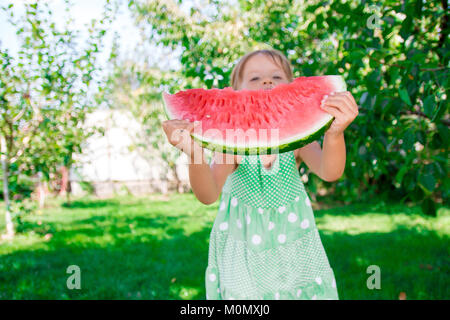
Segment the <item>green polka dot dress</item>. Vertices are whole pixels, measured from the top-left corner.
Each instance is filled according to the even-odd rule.
[[[311,203],[300,178],[293,151],[278,154],[271,168],[266,170],[258,155],[247,155],[242,157],[242,161],[238,167],[227,179],[222,190],[218,212],[210,234],[208,264],[205,273],[206,300],[227,300],[231,299],[248,300],[262,299],[266,300],[285,299],[339,299],[333,270],[330,265],[316,226]]]

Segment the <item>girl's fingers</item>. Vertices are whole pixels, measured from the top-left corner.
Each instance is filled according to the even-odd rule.
[[[333,107],[339,110],[340,112],[345,113],[349,113],[351,109],[350,108],[345,100],[338,98],[330,98],[325,101],[324,101],[323,105],[326,106]]]
[[[337,94],[329,96],[326,100],[325,98],[324,102],[339,101],[345,101],[349,103],[350,104],[352,103],[349,97],[343,94],[337,95],[339,94]]]
[[[355,111],[353,110],[351,101],[348,97],[344,96],[339,96],[337,97],[331,97],[327,98],[324,102],[324,106],[325,105],[333,106],[337,108],[342,112],[346,114],[350,114],[354,115]]]
[[[330,105],[325,104],[321,106],[322,109],[327,112],[334,116],[335,118],[339,118],[343,116],[343,113],[337,108],[331,105]]]
[[[171,127],[173,130],[180,129],[190,130],[196,126],[196,122],[190,122],[186,120],[173,119],[173,120],[166,121],[162,124],[166,127]]]
[[[190,123],[189,122],[188,128],[189,132],[191,132],[195,130],[200,126],[200,122],[199,121],[195,121]]]
[[[348,103],[346,104],[349,108],[349,110],[353,113],[351,114],[357,115],[358,113],[358,106],[353,96],[349,91],[344,91],[346,92],[341,92],[335,93],[330,95],[330,98],[342,98]]]
[[[351,114],[356,115],[357,111],[357,106],[351,94],[347,90],[343,96],[343,97],[347,103],[346,105],[347,105]]]
[[[356,108],[357,110],[358,108],[358,106],[352,94],[348,91],[347,92],[346,91],[347,95],[350,99],[352,103]]]
[[[185,128],[186,130],[190,131],[194,128],[194,124],[193,123],[189,123]]]

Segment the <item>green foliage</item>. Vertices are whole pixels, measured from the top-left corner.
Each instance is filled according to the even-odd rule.
[[[73,299],[150,299],[158,300],[205,299],[205,281],[204,272],[208,256],[208,241],[219,204],[205,206],[198,202],[193,194],[175,195],[166,198],[158,194],[139,198],[127,196],[106,199],[96,199],[89,197],[74,199],[70,207],[60,206],[62,199],[51,200],[51,206],[38,215],[27,216],[23,223],[40,227],[17,237],[13,245],[9,242],[0,242],[0,299]],[[423,299],[448,299],[448,251],[449,207],[440,206],[436,218],[424,216],[417,206],[408,207],[397,203],[383,203],[381,199],[375,198],[370,202],[359,202],[344,206],[328,201],[329,208],[314,208],[315,217],[323,244],[335,273],[340,300],[362,299],[367,300],[397,300],[400,292],[406,292],[408,300]],[[365,284],[369,276],[366,271],[367,266],[377,264],[382,269],[382,290],[369,290]],[[68,276],[64,271],[71,264],[77,264],[81,270],[81,290],[70,290],[65,286]],[[0,229],[3,221],[0,209]]]
[[[13,222],[16,226],[16,233],[23,233],[30,230],[30,224],[24,221],[25,217],[32,214],[37,210],[37,206],[34,202],[29,199],[22,199],[24,200],[15,201],[11,203],[10,209],[12,217]]]
[[[29,198],[31,194],[34,190],[35,182],[31,177],[25,174],[22,173],[11,176],[9,180],[9,189],[10,193],[13,197],[13,199],[20,199]],[[17,163],[11,164],[12,172],[17,172]],[[3,190],[3,179],[0,179],[0,190]],[[4,194],[0,192],[0,199],[4,200]],[[4,174],[0,167],[0,178]]]
[[[31,177],[39,172],[42,181],[48,181],[51,175],[56,173],[61,165],[70,168],[73,162],[72,155],[81,151],[81,143],[96,130],[86,130],[83,126],[87,114],[97,107],[99,98],[102,94],[100,69],[97,65],[97,59],[101,48],[106,25],[111,18],[108,0],[104,15],[100,21],[93,21],[84,44],[80,45],[80,30],[71,30],[72,19],[67,19],[63,28],[57,28],[52,18],[52,12],[48,2],[24,3],[25,12],[23,16],[16,17],[12,5],[0,7],[9,17],[8,21],[16,30],[20,46],[17,55],[11,56],[7,50],[0,47],[0,65],[2,69],[0,76],[0,137],[4,144],[4,151],[2,155],[7,167],[8,187],[12,200],[29,195],[29,192],[20,187],[18,176],[25,175]],[[69,12],[70,2],[65,0],[66,11]]]
[[[163,107],[161,99],[161,90],[166,87],[171,83],[175,87],[173,80],[182,76],[177,72],[162,71],[157,65],[150,65],[139,62],[137,58],[134,60],[124,60],[117,56],[116,51],[119,45],[117,36],[114,43],[110,61],[112,71],[108,80],[107,91],[106,96],[110,102],[111,106],[118,108],[125,106],[126,111],[141,125],[142,130],[135,131],[128,133],[132,138],[132,142],[129,146],[129,151],[138,153],[142,158],[146,159],[150,162],[156,161],[162,158],[167,166],[161,168],[162,176],[166,176],[170,170],[174,176],[177,177],[176,165],[176,159],[180,156],[181,152],[169,144],[162,129],[162,122],[167,119],[165,115],[162,111]]]
[[[91,195],[92,194],[94,194],[95,190],[94,186],[88,181],[80,181],[79,183],[82,190],[86,192]]]
[[[359,104],[359,115],[345,132],[347,151],[347,166],[343,177],[334,183],[318,181],[318,177],[311,175],[308,183],[312,186],[321,185],[333,189],[332,194],[344,202],[360,199],[369,199],[376,194],[405,201],[419,201],[427,214],[435,215],[435,202],[447,202],[449,198],[447,177],[450,121],[446,102],[449,84],[448,75],[449,68],[448,13],[446,2],[420,1],[330,1],[309,1],[304,4],[296,1],[203,1],[200,8],[193,6],[188,12],[172,1],[128,1],[141,26],[152,31],[146,33],[149,39],[171,48],[182,47],[180,78],[172,78],[168,87],[174,91],[196,87],[210,88],[230,86],[229,79],[232,68],[239,58],[250,50],[270,47],[283,51],[293,64],[295,77],[328,74],[341,74],[346,79],[348,87]]]

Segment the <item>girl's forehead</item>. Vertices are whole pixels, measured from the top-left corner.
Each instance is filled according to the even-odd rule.
[[[271,72],[274,71],[279,71],[281,70],[279,66],[274,63],[272,59],[263,55],[256,55],[248,59],[246,64],[244,67],[244,72],[248,74],[255,72],[262,71],[262,70]]]

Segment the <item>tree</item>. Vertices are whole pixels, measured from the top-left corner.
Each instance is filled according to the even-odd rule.
[[[10,209],[9,178],[22,172],[31,176],[39,173],[40,183],[49,179],[50,173],[58,171],[60,164],[69,168],[73,162],[72,153],[80,151],[80,145],[92,132],[86,131],[82,126],[87,114],[100,103],[99,97],[102,92],[101,80],[98,74],[100,70],[96,63],[102,46],[102,39],[106,31],[105,25],[111,17],[112,8],[107,1],[103,18],[99,21],[92,21],[86,43],[86,47],[82,48],[77,42],[80,38],[79,32],[70,30],[71,19],[67,20],[64,30],[59,30],[51,19],[52,13],[47,2],[42,5],[37,3],[25,5],[25,16],[15,20],[12,3],[1,9],[11,16],[9,22],[17,28],[17,34],[22,40],[20,50],[17,57],[13,57],[4,49],[0,49],[0,62],[3,71],[0,75],[0,123],[1,151],[3,171],[3,190],[6,207],[7,237],[11,238],[14,234]],[[70,3],[66,0],[66,12],[69,12]]]
[[[253,0],[232,2],[211,0],[198,2],[187,8],[187,2],[168,0],[130,0],[129,5],[148,39],[173,49],[182,48],[180,78],[172,78],[171,90],[199,87],[229,87],[229,76],[236,60],[248,51],[269,46],[285,53],[293,65],[295,77],[329,74],[342,74],[346,80],[349,89],[360,104],[360,114],[346,131],[347,157],[348,165],[342,179],[336,183],[322,182],[312,174],[307,184],[315,193],[319,184],[334,189],[332,193],[345,202],[357,200],[369,200],[375,195],[388,199],[419,201],[425,214],[436,215],[436,202],[446,202],[448,198],[447,160],[450,122],[446,105],[449,61],[448,20],[447,2],[413,1],[386,1],[379,3],[372,1],[313,1],[303,2],[286,0],[272,1]]]
[[[114,105],[119,108],[125,107],[142,126],[142,130],[132,133],[130,131],[130,137],[133,141],[129,148],[132,151],[138,152],[141,157],[152,163],[161,157],[167,165],[161,167],[163,176],[174,175],[177,185],[177,189],[180,193],[185,191],[177,172],[176,160],[180,155],[179,150],[173,148],[166,140],[163,132],[161,129],[161,124],[165,119],[165,115],[162,111],[163,107],[161,103],[159,90],[163,82],[169,82],[172,78],[176,77],[175,73],[165,72],[156,66],[150,66],[135,56],[133,60],[122,60],[114,50],[110,60],[113,64],[112,68],[113,72],[110,76],[108,86],[108,96],[111,105]],[[164,178],[160,180],[162,192],[166,193],[168,189],[168,180]]]

